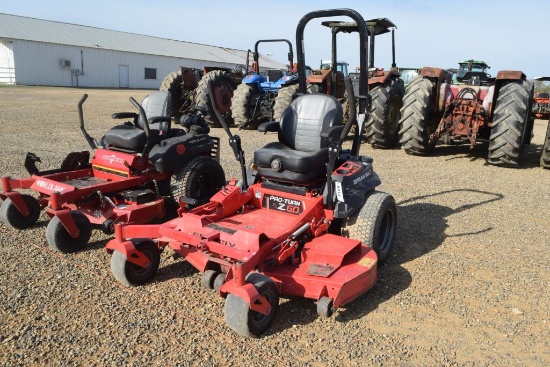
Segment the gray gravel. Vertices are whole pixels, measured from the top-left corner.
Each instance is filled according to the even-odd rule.
[[[224,300],[201,286],[201,275],[181,259],[173,260],[169,249],[163,253],[159,272],[151,283],[132,289],[117,284],[110,272],[110,257],[102,249],[109,237],[96,230],[86,250],[63,256],[50,250],[44,236],[47,217],[43,214],[34,228],[22,232],[0,224],[0,366],[56,365],[61,366],[255,366],[286,365],[309,366],[550,366],[550,255],[550,171],[537,167],[547,122],[536,120],[534,142],[526,150],[524,164],[517,170],[486,165],[487,145],[479,145],[470,153],[467,146],[438,146],[433,157],[412,157],[399,150],[376,150],[364,145],[361,153],[372,156],[383,183],[380,189],[395,196],[399,209],[397,245],[392,257],[380,270],[378,282],[373,289],[327,319],[317,317],[314,302],[302,298],[283,299],[273,327],[259,340],[239,337],[226,326],[223,315]],[[109,118],[113,112],[134,111],[127,97],[144,98],[148,90],[88,90],[34,87],[1,87],[0,92],[0,176],[27,177],[22,163],[28,150],[42,157],[41,169],[56,168],[68,152],[88,148],[79,131],[76,104],[83,92],[91,94],[84,107],[89,134],[98,137],[115,123]],[[276,138],[272,134],[264,135],[253,131],[239,131],[249,163],[253,150]],[[239,170],[222,131],[216,128],[212,133],[222,137],[222,164],[228,177],[238,177]]]

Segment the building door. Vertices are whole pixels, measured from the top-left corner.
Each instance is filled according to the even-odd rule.
[[[0,84],[15,84],[16,80],[15,79],[14,56],[12,48],[12,42],[8,40],[0,40]]]
[[[119,65],[119,88],[129,88],[129,66],[127,65]]]

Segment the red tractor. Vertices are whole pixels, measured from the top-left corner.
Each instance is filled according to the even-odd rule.
[[[50,219],[46,231],[46,238],[52,249],[64,253],[78,251],[88,243],[93,226],[97,226],[106,233],[112,234],[117,223],[146,223],[163,218],[171,206],[173,212],[180,196],[190,197],[189,205],[194,206],[206,201],[225,184],[225,174],[219,163],[219,139],[207,135],[209,128],[205,121],[195,119],[187,126],[188,130],[171,128],[170,99],[168,92],[156,91],[147,96],[141,106],[134,98],[129,99],[140,113],[124,112],[113,114],[113,118],[127,121],[108,130],[100,141],[91,138],[85,130],[82,106],[88,95],[82,97],[78,105],[81,131],[93,151],[91,158],[89,151],[69,153],[59,169],[41,171],[35,166],[41,159],[31,152],[27,154],[25,166],[31,177],[25,178],[2,177],[0,219],[13,228],[24,230],[35,224],[43,208]],[[32,196],[25,190],[32,190],[36,195]]]
[[[392,195],[375,190],[381,181],[373,169],[372,158],[358,155],[361,139],[359,134],[362,120],[356,118],[354,91],[350,79],[346,80],[347,97],[350,101],[351,115],[344,126],[342,104],[330,95],[306,93],[306,77],[302,66],[299,70],[300,94],[283,113],[280,121],[265,122],[258,129],[264,132],[278,132],[278,141],[270,143],[254,153],[255,172],[246,170],[240,138],[231,134],[222,116],[218,114],[241,166],[242,180],[234,179],[214,196],[209,203],[187,211],[180,210],[180,217],[160,225],[120,225],[116,227],[115,239],[106,244],[106,250],[112,254],[111,267],[116,279],[130,286],[146,283],[158,269],[161,251],[168,246],[203,273],[202,283],[225,298],[225,317],[229,326],[243,336],[259,336],[269,328],[277,312],[280,295],[305,297],[316,301],[318,315],[328,317],[338,308],[351,302],[371,288],[376,281],[378,264],[388,259],[395,241],[397,222],[397,208]],[[358,12],[346,9],[309,12],[300,20],[296,33],[299,65],[304,65],[303,35],[305,26],[312,19],[321,17],[348,16],[359,24],[361,72],[359,90],[359,116],[365,117],[367,103],[366,42],[367,30],[364,20]],[[353,146],[348,150],[341,146],[356,120],[359,125],[355,130]]]
[[[171,96],[173,109],[172,116],[177,122],[187,111],[192,111],[197,108],[202,111],[204,117],[209,124],[214,127],[220,126],[212,107],[211,99],[208,93],[207,86],[209,81],[214,82],[214,91],[218,105],[218,109],[225,115],[230,112],[231,102],[234,91],[241,82],[243,77],[247,71],[247,66],[242,65],[238,65],[235,71],[228,68],[214,67],[205,67],[202,69],[196,69],[184,67],[167,75],[161,83],[160,90],[169,92]]]
[[[446,144],[453,144],[467,141],[472,149],[480,141],[489,142],[488,163],[499,166],[518,167],[524,145],[531,142],[533,122],[530,115],[533,92],[533,83],[527,80],[525,74],[520,71],[498,71],[496,79],[487,73],[488,65],[482,61],[468,60],[460,63],[456,78],[457,82],[453,84],[451,72],[439,68],[423,67],[419,76],[412,80],[403,99],[399,133],[401,145],[407,154],[420,155],[430,155],[440,139]]]
[[[535,92],[533,102],[533,106],[532,110],[533,114],[536,118],[542,119],[550,117],[550,93],[546,92]],[[538,77],[533,80],[542,82],[546,81],[550,81],[550,77]]]

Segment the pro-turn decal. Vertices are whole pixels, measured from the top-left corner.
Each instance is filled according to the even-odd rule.
[[[298,215],[302,213],[303,209],[302,202],[299,200],[291,199],[269,194],[264,194],[262,201],[262,206],[265,208],[272,209],[284,212]]]

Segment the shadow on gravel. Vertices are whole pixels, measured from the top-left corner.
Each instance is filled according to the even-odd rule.
[[[158,283],[164,282],[172,279],[179,278],[185,278],[194,274],[198,273],[199,271],[186,261],[182,259],[172,260],[171,261],[171,257],[168,265],[163,265],[166,259],[161,260],[161,265],[153,278],[153,282]]]
[[[447,227],[447,217],[470,209],[478,206],[483,205],[500,200],[504,197],[502,194],[472,189],[457,189],[453,190],[448,190],[428,195],[414,197],[398,203],[398,209],[399,221],[396,240],[397,246],[389,263],[399,264],[403,264],[422,256],[432,251],[442,244],[445,238],[449,236],[444,233]],[[487,196],[487,199],[453,208],[435,204],[422,202],[424,200],[428,198],[440,195],[462,193],[475,193]],[[488,227],[480,231],[472,232],[466,232],[453,235],[453,237],[466,236],[489,231],[494,227]]]

